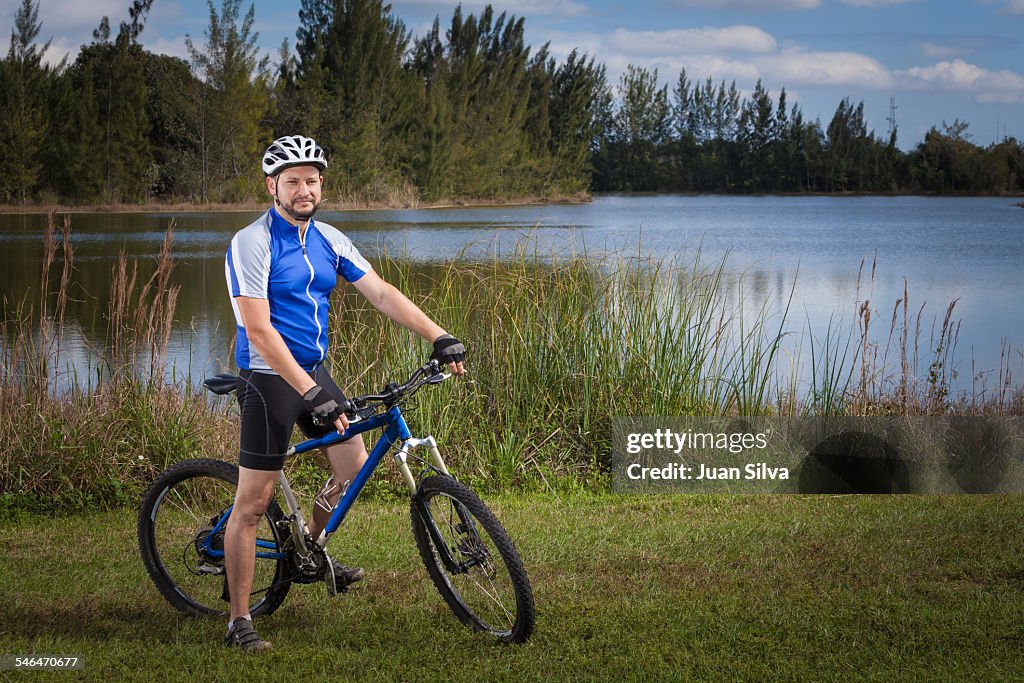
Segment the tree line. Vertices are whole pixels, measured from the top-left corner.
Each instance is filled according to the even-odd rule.
[[[637,191],[825,193],[848,192],[893,193],[972,193],[995,194],[1024,192],[1024,145],[1010,137],[984,148],[971,142],[967,124],[958,120],[932,127],[914,149],[906,153],[896,146],[897,128],[882,137],[867,129],[863,101],[855,105],[847,98],[842,99],[827,126],[806,119],[798,105],[788,106],[785,87],[775,100],[759,79],[750,97],[741,97],[735,83],[691,82],[683,68],[670,95],[668,86],[658,87],[658,72],[630,66],[618,83],[616,103],[605,112],[604,133],[594,151],[594,189],[601,191]]]
[[[524,40],[524,19],[486,7],[477,16],[457,8],[443,31],[439,16],[426,34],[416,39],[382,0],[301,0],[294,49],[285,39],[274,63],[258,49],[253,5],[243,14],[241,0],[208,1],[209,21],[202,40],[187,39],[188,60],[149,52],[138,42],[154,0],[132,0],[127,18],[115,30],[105,16],[75,57],[52,65],[42,59],[50,43],[39,44],[38,0],[22,0],[0,72],[0,201],[10,203],[143,202],[162,199],[208,202],[244,201],[262,196],[258,165],[261,152],[275,136],[298,133],[314,136],[328,152],[331,197],[356,202],[405,204],[420,200],[573,196],[589,191],[797,192],[1024,192],[1024,147],[1013,138],[985,148],[973,144],[962,121],[936,128],[910,153],[897,149],[895,132],[883,140],[867,130],[862,107],[844,98],[828,126],[805,120],[798,106],[788,106],[784,89],[775,101],[759,81],[751,97],[741,97],[735,84],[691,83],[683,70],[670,96],[668,86],[658,87],[658,72],[631,66],[613,88],[602,65],[575,51],[559,63],[544,46],[534,51]]]

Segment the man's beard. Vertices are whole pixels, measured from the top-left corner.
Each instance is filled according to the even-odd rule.
[[[315,214],[323,201],[314,201],[309,209],[302,211],[295,210],[294,201],[290,204],[285,203],[275,196],[276,201],[279,207],[283,209],[287,213],[295,220],[304,221],[311,219]]]

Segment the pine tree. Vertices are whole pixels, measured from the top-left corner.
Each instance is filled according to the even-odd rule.
[[[103,192],[106,163],[97,150],[104,149],[104,130],[100,123],[95,94],[95,80],[92,63],[79,57],[70,67],[64,70],[55,81],[51,94],[50,110],[53,114],[50,136],[44,151],[45,173],[49,187],[64,201],[83,202],[97,200]]]
[[[699,84],[694,88],[688,78],[686,69],[682,68],[672,93],[673,97],[671,108],[672,128],[672,139],[669,145],[670,151],[671,173],[670,188],[674,190],[693,190],[696,186],[696,177],[700,151],[697,142],[697,134],[694,128],[695,121],[694,110],[697,105],[694,98],[699,98]]]
[[[549,56],[548,45],[544,45],[530,60],[526,68],[528,75],[527,87],[529,92],[524,126],[525,144],[521,149],[521,156],[515,172],[520,175],[520,179],[514,186],[513,191],[548,197],[555,189],[556,162],[552,152],[552,127],[551,112],[554,94],[555,60]]]
[[[403,67],[403,58],[408,48],[410,36],[404,24],[391,14],[390,7],[379,0],[339,0],[335,3],[332,22],[323,37],[324,107],[320,138],[334,160],[332,177],[339,178],[343,194],[378,200],[403,187],[403,164],[411,155],[407,147],[407,137],[413,126],[417,89],[413,71]]]
[[[450,178],[452,162],[452,133],[453,125],[447,86],[448,67],[440,37],[439,18],[436,17],[431,29],[415,43],[410,66],[417,79],[418,89],[417,95],[421,113],[416,119],[415,139],[411,161],[413,178],[423,198],[429,201],[435,201],[452,193]]]
[[[198,198],[200,194],[199,151],[195,133],[198,123],[198,107],[193,94],[197,92],[199,85],[188,63],[181,58],[142,51],[143,74],[147,83],[145,107],[150,129],[148,136],[158,177],[150,190],[159,195]]]
[[[772,157],[774,161],[774,176],[773,191],[792,192],[796,190],[797,176],[795,168],[795,160],[796,146],[793,134],[793,120],[799,111],[794,104],[792,112],[788,108],[786,88],[782,88],[779,95],[774,118],[775,137],[772,143]]]
[[[38,18],[38,3],[31,0],[24,0],[15,15],[15,23],[7,56],[0,64],[0,105],[4,114],[0,119],[0,196],[5,200],[15,199],[22,204],[32,197],[39,186],[44,146],[49,128],[48,97],[54,71],[42,64],[42,56],[50,46],[49,41],[40,48],[34,42],[42,28]]]
[[[81,74],[92,78],[93,116],[100,138],[90,150],[95,172],[99,174],[102,200],[110,202],[140,201],[147,198],[158,178],[148,138],[149,124],[145,109],[147,86],[143,69],[143,51],[138,41],[153,0],[135,0],[129,10],[130,21],[121,23],[116,38],[111,42],[110,20],[105,16],[93,34],[93,43],[83,48],[76,60],[76,67]],[[90,144],[91,130],[84,130],[79,138],[77,148]]]
[[[573,50],[554,74],[551,109],[551,136],[557,186],[562,193],[573,194],[587,190],[591,186],[593,172],[592,151],[595,139],[600,135],[600,106],[602,94],[608,90],[604,66],[595,66],[593,57],[589,59]]]
[[[327,76],[324,65],[326,40],[335,15],[335,3],[331,0],[302,0],[299,16],[300,23],[296,33],[296,55],[293,91],[287,92],[290,102],[278,100],[277,105],[285,119],[275,126],[275,137],[298,134],[314,137],[324,145],[324,116],[323,111],[327,97]],[[291,110],[300,114],[295,117],[288,116]]]
[[[414,177],[424,199],[434,201],[453,193],[453,186],[451,180],[453,160],[451,118],[446,85],[442,78],[434,82],[424,86],[420,97],[425,103],[419,123],[419,140],[417,148],[413,152]]]
[[[759,78],[750,100],[745,100],[742,106],[738,130],[739,144],[741,156],[740,175],[744,189],[748,191],[764,191],[772,187],[771,176],[775,174],[772,145],[777,138],[774,103]]]
[[[827,191],[859,191],[864,189],[865,179],[868,175],[868,165],[871,145],[873,141],[868,135],[863,110],[863,101],[854,107],[847,97],[840,102],[827,130],[827,141],[825,150],[827,167],[826,187]]]
[[[623,170],[623,189],[646,191],[657,190],[662,180],[662,172],[660,154],[662,145],[667,141],[671,126],[670,111],[666,86],[658,88],[658,71],[629,65],[618,86],[620,103],[613,124],[613,141],[617,147]]]
[[[258,171],[261,153],[270,139],[264,120],[270,107],[268,63],[270,57],[260,55],[257,45],[258,33],[252,30],[255,19],[254,6],[250,6],[239,26],[241,0],[223,0],[220,13],[215,9],[212,0],[208,0],[209,20],[205,44],[200,50],[189,36],[186,41],[193,65],[201,82],[199,104],[199,149],[203,200],[236,201],[257,195],[262,185]]]
[[[448,34],[447,59],[449,66],[448,87],[453,118],[453,183],[456,193],[466,196],[496,197],[520,195],[528,183],[524,176],[528,173],[530,152],[524,128],[527,117],[531,85],[528,69],[529,51],[523,40],[523,20],[501,14],[495,19],[492,6],[487,5],[478,18],[470,14],[463,21],[460,8],[456,9]]]

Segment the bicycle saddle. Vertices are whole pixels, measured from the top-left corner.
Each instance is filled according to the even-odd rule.
[[[221,373],[211,377],[206,378],[203,383],[206,388],[212,392],[219,395],[227,394],[236,389],[238,377],[230,373]]]

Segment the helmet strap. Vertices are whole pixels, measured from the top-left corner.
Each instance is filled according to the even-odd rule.
[[[283,207],[281,203],[278,196],[278,189],[279,173],[272,176],[274,183],[274,190],[273,194],[275,205],[279,207]]]

